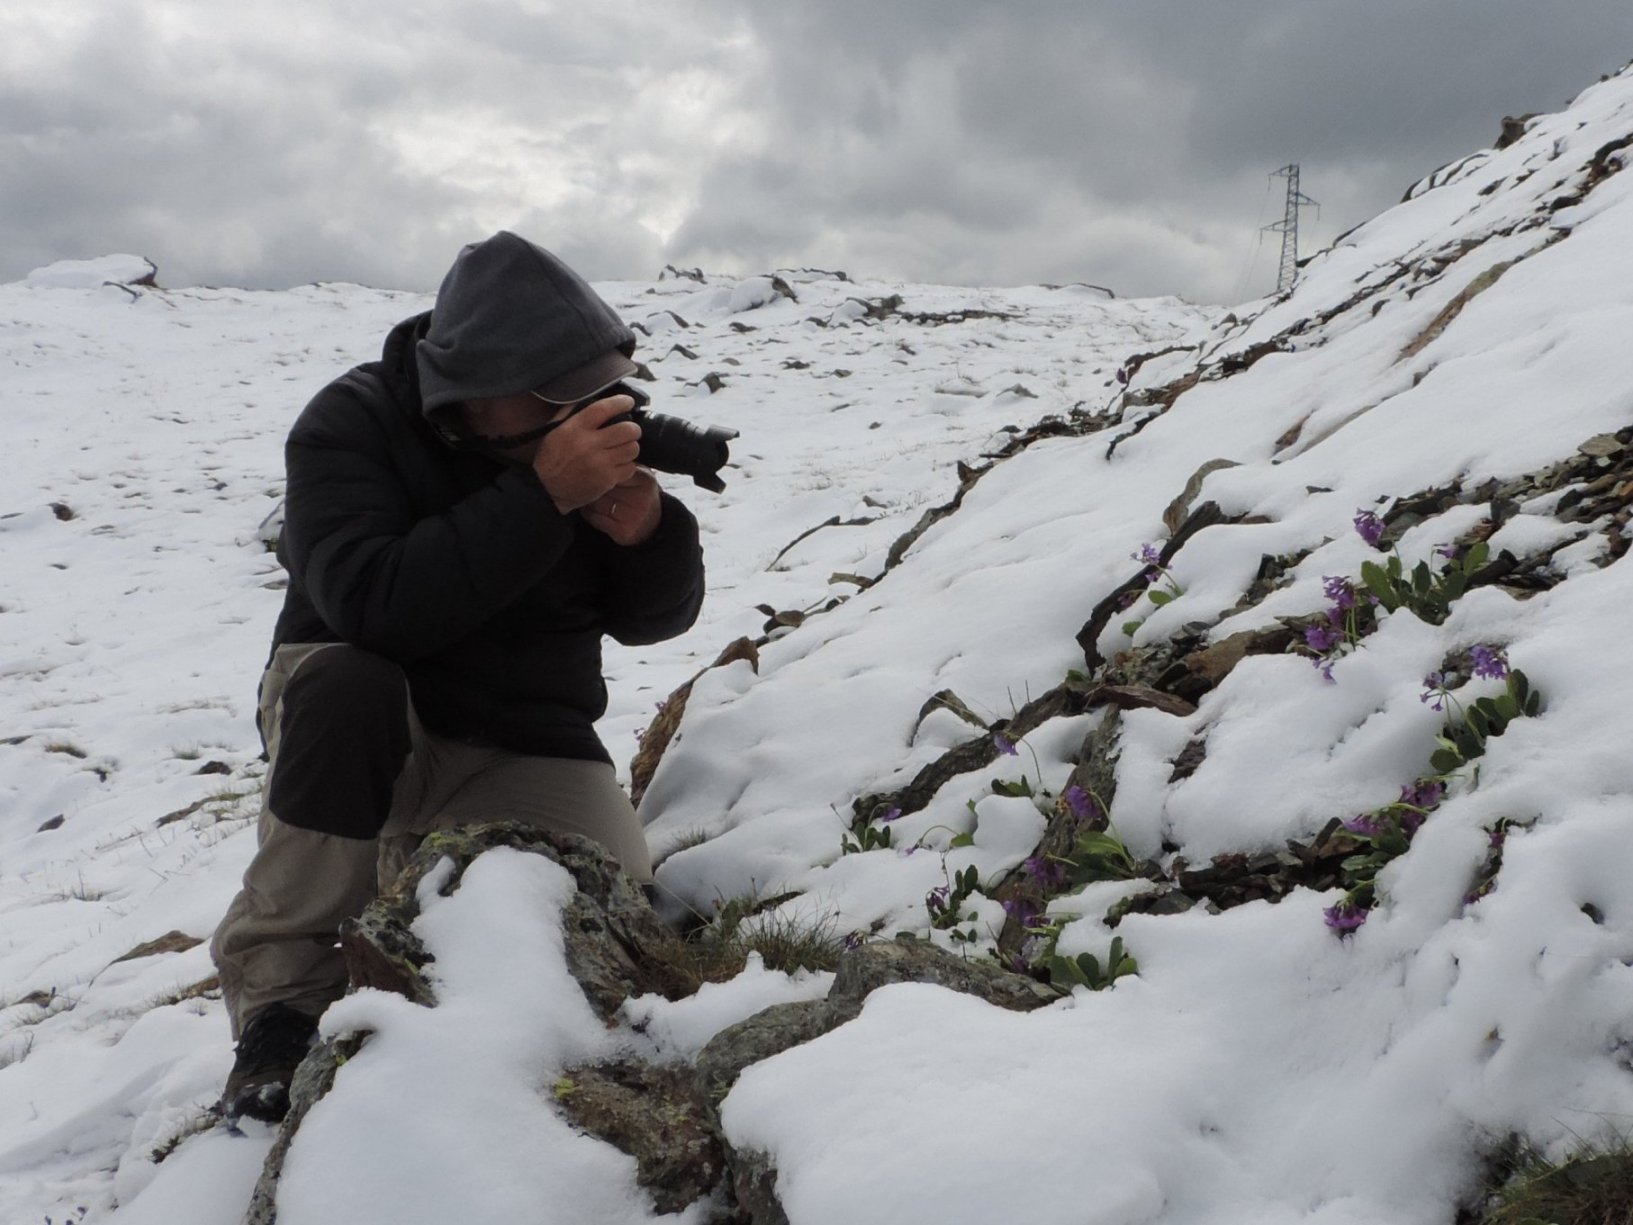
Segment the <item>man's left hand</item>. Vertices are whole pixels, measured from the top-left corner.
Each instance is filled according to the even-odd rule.
[[[648,469],[637,468],[633,476],[615,486],[601,497],[581,508],[583,520],[622,546],[634,546],[647,542],[656,532],[661,520],[661,505],[658,482]]]

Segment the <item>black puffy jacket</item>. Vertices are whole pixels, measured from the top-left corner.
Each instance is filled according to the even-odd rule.
[[[402,664],[420,721],[440,734],[532,754],[610,760],[592,727],[607,705],[600,642],[603,632],[628,645],[675,637],[694,623],[703,595],[703,572],[696,520],[682,503],[665,493],[659,531],[641,547],[622,548],[572,514],[561,515],[531,468],[450,447],[423,418],[413,347],[429,326],[427,313],[404,321],[389,333],[381,361],[360,366],[321,390],[296,420],[286,443],[286,517],[278,553],[290,580],[272,645],[343,640]]]

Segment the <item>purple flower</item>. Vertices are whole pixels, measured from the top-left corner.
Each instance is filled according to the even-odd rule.
[[[1074,784],[1067,787],[1063,794],[1063,799],[1069,812],[1080,821],[1099,815],[1099,806],[1092,796],[1080,786]]]
[[[1323,910],[1323,915],[1327,926],[1342,936],[1354,931],[1365,923],[1369,913],[1368,909],[1347,900]]]
[[[1490,679],[1504,679],[1508,674],[1509,668],[1505,649],[1501,647],[1492,647],[1483,644],[1472,647],[1470,653],[1475,676]]]
[[[1342,634],[1328,622],[1324,623],[1319,621],[1310,625],[1305,631],[1305,641],[1310,648],[1320,653],[1325,653],[1331,650],[1342,641]]]
[[[1047,856],[1040,855],[1031,857],[1024,861],[1022,867],[1027,876],[1040,888],[1046,891],[1056,889],[1066,882],[1066,873],[1064,865]]]
[[[898,806],[893,806],[878,818],[881,823],[888,824],[900,818],[903,814],[903,810]]]
[[[1368,813],[1359,815],[1343,822],[1343,827],[1353,833],[1368,837],[1378,837],[1387,830],[1387,825],[1376,813]]]
[[[1029,928],[1035,925],[1041,913],[1035,902],[1027,899],[1011,899],[1002,903],[1005,913],[1015,920],[1024,928]]]
[[[995,732],[992,735],[993,742],[1000,754],[1010,756],[1018,756],[1018,751],[1014,743],[1001,733]]]
[[[1456,560],[1461,552],[1455,544],[1437,546],[1434,550],[1435,554],[1447,560]]]
[[[1322,660],[1318,659],[1312,661],[1325,680],[1329,683],[1336,683],[1333,674],[1334,661],[1330,660]]]
[[[1336,611],[1342,612],[1352,609],[1357,603],[1357,592],[1351,581],[1347,578],[1340,576],[1325,576],[1323,582],[1323,589],[1327,599],[1332,602]]]
[[[849,951],[853,951],[861,947],[864,942],[864,937],[862,933],[858,931],[853,931],[845,937],[842,943],[845,950]]]
[[[1442,672],[1432,672],[1423,678],[1424,691],[1420,696],[1420,702],[1429,703],[1433,711],[1443,711],[1448,677]]]
[[[926,896],[926,905],[933,910],[941,910],[945,909],[950,899],[951,890],[949,885],[934,887]]]
[[[1402,786],[1399,803],[1425,810],[1436,807],[1444,798],[1447,784],[1437,779],[1419,779],[1413,784]]]
[[[1488,846],[1492,849],[1498,849],[1502,847],[1505,841],[1506,833],[1504,829],[1499,827],[1488,831]]]
[[[1355,529],[1367,544],[1376,549],[1384,533],[1384,525],[1377,515],[1369,510],[1358,510],[1352,522]]]
[[[1129,590],[1119,597],[1117,604],[1118,611],[1126,610],[1131,607],[1140,599],[1142,592],[1138,590]]]
[[[1141,562],[1149,566],[1158,567],[1162,566],[1160,552],[1153,544],[1147,543],[1142,545],[1138,552],[1130,554],[1131,559]]]

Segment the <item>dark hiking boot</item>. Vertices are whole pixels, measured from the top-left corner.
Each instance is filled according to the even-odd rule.
[[[295,1070],[314,1042],[317,1027],[315,1018],[281,1003],[274,1003],[255,1013],[243,1029],[236,1050],[236,1058],[221,1098],[221,1113],[230,1124],[246,1117],[274,1124],[281,1121],[289,1109],[289,1089]]]

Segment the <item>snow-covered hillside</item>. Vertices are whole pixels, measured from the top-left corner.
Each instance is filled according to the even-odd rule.
[[[1173,301],[1118,302],[1087,286],[990,291],[855,283],[817,271],[602,287],[643,330],[657,409],[742,430],[724,496],[685,493],[704,525],[711,591],[703,622],[678,642],[609,654],[608,744],[627,761],[657,704],[737,638],[758,639],[757,656],[704,672],[642,801],[669,911],[706,914],[728,899],[786,897],[769,916],[831,923],[860,943],[906,931],[1076,987],[1047,1009],[1017,1014],[922,983],[880,988],[853,1021],[746,1071],[720,1116],[731,1144],[767,1154],[789,1221],[1447,1223],[1481,1191],[1485,1158],[1513,1135],[1554,1151],[1625,1129],[1633,1108],[1633,767],[1629,767],[1626,523],[1633,486],[1633,279],[1633,73],[1624,71],[1503,150],[1473,154],[1310,262],[1294,294],[1221,316]],[[203,946],[251,851],[259,762],[249,711],[280,582],[257,528],[277,502],[281,435],[307,396],[424,300],[341,285],[278,294],[84,286],[96,264],[0,288],[1,411],[10,431],[0,503],[0,1220],[232,1221],[245,1204],[269,1138],[192,1133],[232,1059]],[[326,1028],[375,1032],[298,1134],[281,1181],[279,1221],[653,1220],[626,1157],[565,1127],[543,1091],[568,1060],[621,1049],[684,1059],[727,1022],[827,985],[755,969],[701,1001],[644,1000],[608,1032],[557,974],[559,873],[498,858],[422,917],[448,993],[436,1010],[363,991],[332,1010]],[[1096,973],[1117,939],[1139,966],[1102,990]],[[536,978],[493,955],[498,924],[508,953],[530,955]],[[1499,707],[1520,672],[1538,701]],[[474,1017],[469,1050],[451,1050],[456,1016]]]

